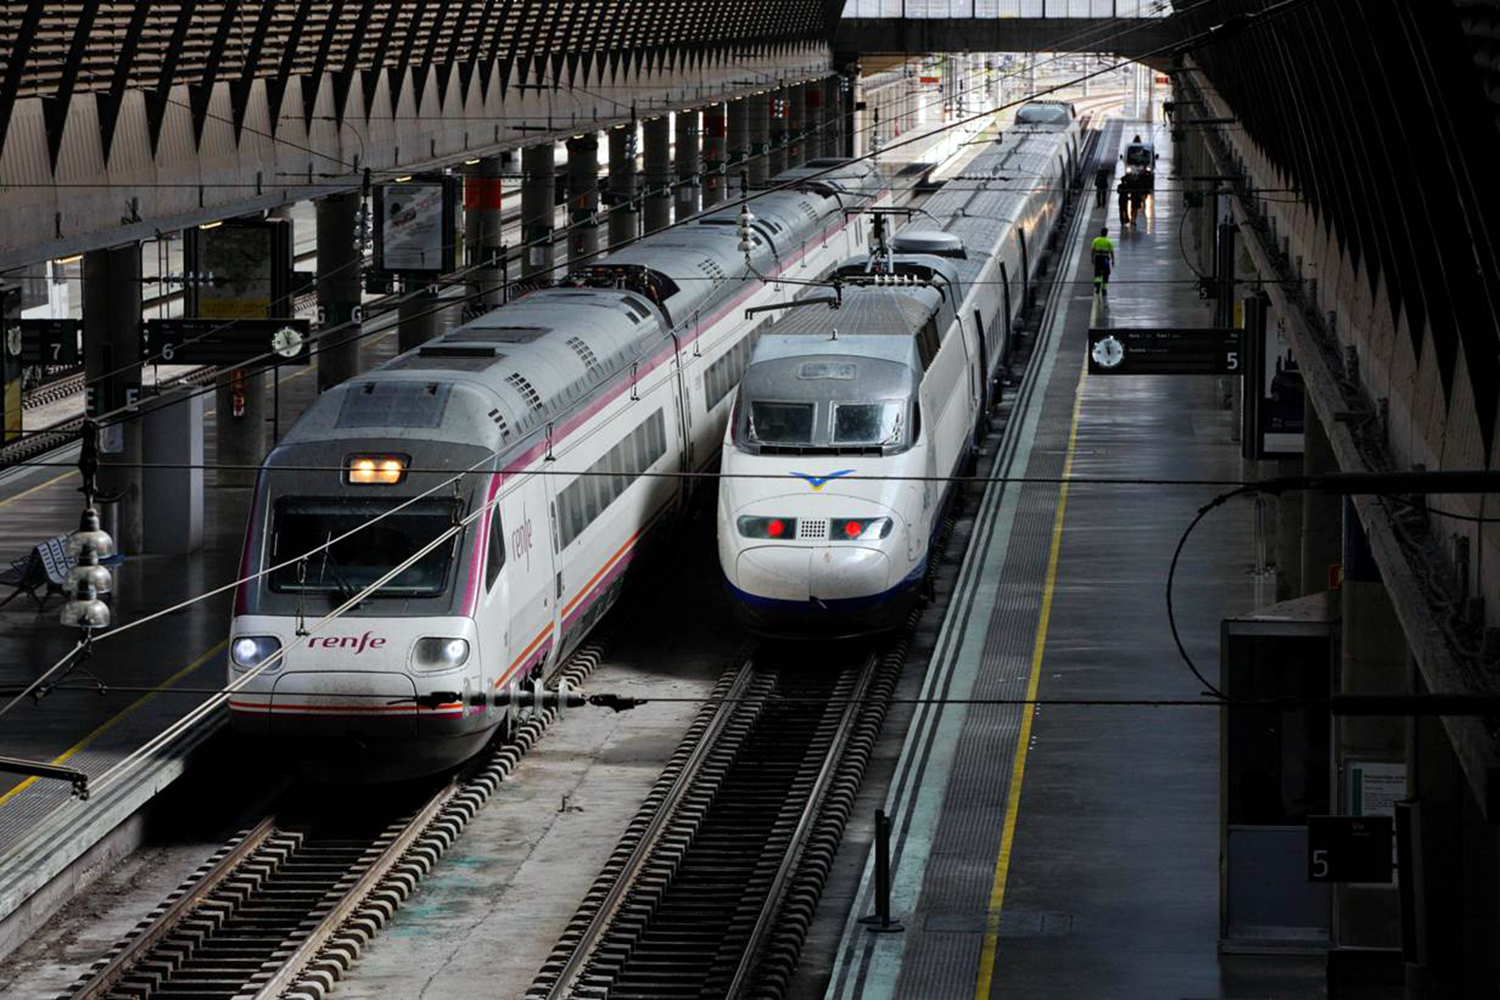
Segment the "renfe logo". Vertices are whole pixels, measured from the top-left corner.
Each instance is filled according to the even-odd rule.
[[[352,649],[357,656],[367,649],[381,649],[388,641],[381,637],[372,637],[368,631],[360,636],[314,636],[308,640],[308,648],[341,649]]]

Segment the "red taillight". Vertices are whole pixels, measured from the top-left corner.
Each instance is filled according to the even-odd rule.
[[[852,539],[860,537],[864,529],[863,523],[856,520],[849,520],[845,522],[843,530],[846,537]]]
[[[768,537],[775,538],[779,538],[784,534],[786,529],[783,521],[779,519],[772,519],[766,526],[766,533]]]

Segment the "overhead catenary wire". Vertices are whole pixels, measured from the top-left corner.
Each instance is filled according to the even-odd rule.
[[[105,773],[98,787],[102,787],[110,782],[112,776],[117,776],[125,773],[141,760],[155,751],[158,747],[166,745],[191,726],[205,713],[217,707],[234,691],[242,689],[249,680],[258,675],[273,662],[286,654],[291,649],[329,623],[366,600],[369,593],[382,587],[401,572],[441,544],[462,530],[477,517],[487,511],[502,500],[507,492],[501,491],[492,499],[461,519],[459,523],[442,533],[407,559],[367,586],[340,606],[328,614],[290,646],[284,647],[259,665],[238,678],[223,694],[195,708],[192,713],[175,723],[144,746]],[[1012,105],[1003,103],[999,108],[985,112],[941,127],[950,128],[990,115]],[[746,194],[741,200],[747,202],[763,195],[792,186],[794,181],[759,192]],[[473,468],[466,471],[474,471],[481,465],[495,457],[498,452],[494,452],[484,458]],[[221,593],[225,590],[239,585],[242,581],[237,581],[217,590],[212,593]],[[322,546],[315,547],[309,554],[313,554],[334,543],[330,540]],[[122,632],[127,628],[123,627],[103,634],[102,638]],[[1109,70],[1101,70],[1085,76],[1078,79],[1087,79]],[[304,555],[280,565],[289,565],[307,557]],[[367,521],[366,524],[353,529],[344,536],[340,536],[340,540],[362,527],[369,526]],[[1062,87],[1055,87],[1041,91],[1043,93],[1057,92]],[[414,502],[433,491],[411,498],[410,502]],[[468,473],[464,472],[458,474],[449,481],[454,481]],[[871,153],[863,157],[855,158],[854,162],[867,158],[875,154]],[[682,220],[664,228],[671,228],[688,220]],[[440,489],[445,483],[440,483],[432,489]],[[194,600],[200,600],[209,595],[201,595]],[[918,138],[927,138],[923,136],[906,141],[914,141]],[[454,303],[449,303],[444,307],[450,307]],[[159,612],[155,617],[167,612]],[[569,267],[574,262],[568,261]],[[810,178],[804,178],[799,180],[804,181]],[[897,147],[904,143],[896,143]],[[1289,4],[1293,0],[1286,0]],[[536,280],[533,275],[531,280]],[[829,172],[835,168],[829,168]],[[1022,103],[1018,101],[1012,103]]]

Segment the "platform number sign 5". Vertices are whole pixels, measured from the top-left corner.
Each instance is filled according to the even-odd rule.
[[[1388,883],[1392,881],[1394,822],[1391,816],[1310,816],[1307,825],[1308,861],[1307,876],[1309,882],[1339,882]]]

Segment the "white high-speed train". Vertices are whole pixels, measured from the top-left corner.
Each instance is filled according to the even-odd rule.
[[[816,160],[775,180],[808,179],[797,188],[756,198],[748,265],[734,205],[653,236],[326,392],[306,411],[266,460],[259,475],[243,549],[241,577],[262,573],[237,591],[229,649],[231,682],[272,658],[229,702],[235,728],[285,750],[312,772],[356,780],[393,779],[437,770],[469,758],[512,715],[507,694],[573,649],[617,597],[627,566],[685,503],[691,481],[641,473],[700,470],[714,462],[750,345],[746,308],[783,300],[791,286],[780,279],[817,277],[866,246],[868,224],[845,211],[881,204],[890,194],[876,170],[861,162]],[[470,516],[471,524],[377,589],[365,588]],[[363,602],[309,636],[307,629],[358,593]]]
[[[1013,324],[1029,295],[1036,257],[1061,212],[1065,186],[1077,171],[1080,131],[1068,105],[1037,102],[1030,109],[1061,113],[1029,116],[1044,123],[1012,128],[923,207],[937,222],[936,230],[906,231],[837,270],[847,282],[839,309],[809,306],[791,309],[758,337],[726,435],[717,514],[719,562],[737,614],[750,629],[767,635],[830,638],[898,627],[918,591],[951,489],[947,481],[974,452],[997,374],[1006,361]]]

